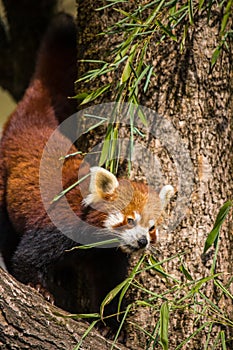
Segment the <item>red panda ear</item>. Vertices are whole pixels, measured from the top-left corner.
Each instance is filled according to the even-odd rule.
[[[99,167],[94,167],[90,168],[91,177],[90,181],[89,190],[90,194],[85,198],[84,198],[83,202],[86,206],[104,199],[107,199],[112,195],[119,184],[116,177],[110,172],[103,168]]]
[[[162,209],[164,209],[169,202],[171,198],[174,194],[175,192],[173,186],[169,185],[166,185],[165,187],[164,185],[159,194],[159,195],[162,205]]]

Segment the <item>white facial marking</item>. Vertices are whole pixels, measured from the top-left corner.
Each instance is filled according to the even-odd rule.
[[[131,229],[127,229],[122,232],[121,237],[123,245],[123,249],[126,251],[129,251],[134,249],[136,250],[140,248],[138,243],[138,239],[139,240],[143,238],[146,238],[148,243],[145,249],[149,246],[150,242],[150,236],[148,231],[149,230],[145,228],[138,225]]]
[[[135,211],[134,212],[134,217],[135,215],[134,219],[137,223],[140,222],[141,218],[141,215]]]
[[[153,220],[149,220],[149,228],[153,227],[155,225],[155,221]]]
[[[115,226],[118,225],[123,222],[124,218],[123,214],[120,212],[114,212],[116,213],[111,213],[107,218],[104,224],[105,227],[109,229],[111,229]]]

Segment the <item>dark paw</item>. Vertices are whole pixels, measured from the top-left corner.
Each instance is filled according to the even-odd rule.
[[[36,290],[39,293],[49,302],[53,305],[54,303],[54,298],[52,294],[48,291],[39,283],[35,285],[34,285],[30,283],[29,286]]]

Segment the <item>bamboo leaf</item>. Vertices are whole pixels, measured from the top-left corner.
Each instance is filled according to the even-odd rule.
[[[130,278],[126,278],[125,280],[118,285],[112,290],[106,296],[101,304],[100,309],[100,316],[103,321],[103,315],[105,306],[109,304],[123,288],[125,285],[129,283]]]
[[[225,335],[225,331],[221,330],[223,331],[220,332],[221,336],[222,350],[227,350],[226,341]]]
[[[118,311],[119,313],[120,309],[123,298],[125,295],[132,282],[134,279],[136,274],[137,274],[140,267],[143,261],[144,261],[145,256],[144,254],[142,258],[141,258],[133,269],[128,279],[127,278],[127,283],[123,286],[119,299],[118,307]]]
[[[145,115],[143,110],[139,105],[138,108],[137,112],[140,119],[143,124],[147,127],[148,125],[148,123]]]
[[[213,280],[221,274],[213,274],[215,275],[211,275],[204,278],[199,279],[198,281],[195,281],[195,284],[191,291],[193,295],[194,294],[197,293],[204,283],[209,282],[207,281]]]
[[[163,350],[168,350],[168,333],[169,315],[169,308],[168,303],[166,300],[162,305],[160,311],[160,342],[162,346]]]
[[[146,75],[150,68],[150,66],[146,66],[145,68],[134,82],[133,87],[134,89],[137,85],[138,87],[138,85],[145,75]]]
[[[215,282],[215,283],[224,293],[225,294],[233,300],[233,295],[229,292],[231,291],[226,290],[228,289],[224,287],[220,281],[216,279],[214,282]]]
[[[120,80],[122,84],[128,80],[131,74],[132,70],[132,64],[138,44],[134,44],[131,49],[130,53],[125,66]]]
[[[198,6],[199,10],[201,10],[205,1],[206,0],[199,0],[199,5]]]
[[[86,92],[82,92],[74,96],[68,97],[69,99],[73,99],[84,100],[88,95],[88,93]]]
[[[211,11],[213,3],[213,0],[209,0],[208,3],[208,8],[207,21],[208,25],[211,17]]]
[[[220,232],[221,227],[233,204],[231,201],[227,201],[222,207],[220,210],[218,214],[213,228],[209,234],[205,243],[204,250],[204,254],[215,242]]]
[[[166,27],[158,20],[156,20],[156,22],[160,29],[173,40],[176,41],[177,41],[177,38],[168,27]]]
[[[99,166],[102,166],[106,161],[108,159],[109,153],[110,142],[111,136],[112,125],[109,125],[108,128],[102,148],[100,157],[99,162]]]
[[[223,35],[225,31],[229,18],[229,17],[232,12],[231,8],[233,3],[233,0],[229,0],[226,6],[224,14],[221,25],[221,32],[220,30],[221,35]]]
[[[132,70],[130,62],[130,60],[128,59],[125,66],[120,80],[121,81],[121,85],[122,84],[128,80],[131,74]]]
[[[94,100],[101,95],[110,88],[111,84],[108,84],[104,86],[99,88],[87,95],[85,99],[82,101],[81,105],[88,103]]]
[[[175,349],[176,350],[182,349],[185,344],[186,344],[194,337],[203,330],[203,329],[211,324],[210,322],[206,322],[204,323],[194,332],[179,344]]]
[[[194,20],[193,7],[193,0],[188,0],[188,4],[189,20],[189,21],[192,26],[194,24]]]
[[[81,346],[83,341],[86,337],[91,331],[99,320],[94,320],[87,329],[82,336],[79,342],[74,348],[73,350],[77,350],[82,349]]]
[[[58,159],[60,160],[64,160],[77,155],[82,154],[82,151],[78,151],[73,153],[67,154],[66,156],[62,156]]]
[[[193,281],[193,279],[191,275],[183,263],[182,263],[180,267],[180,270],[188,280]]]
[[[212,69],[214,65],[215,65],[218,58],[220,54],[221,50],[221,46],[218,46],[214,51],[212,55],[211,62],[211,67]]]
[[[119,128],[115,127],[113,133],[111,142],[110,157],[110,163],[111,161],[110,167],[110,171],[113,173],[115,173],[115,167],[114,169],[115,162],[117,155],[118,136],[118,129]]]
[[[154,67],[151,65],[147,75],[145,84],[143,90],[144,94],[147,90],[150,82],[151,76],[153,72]]]
[[[119,239],[117,238],[113,238],[115,239],[110,239],[99,242],[97,242],[85,245],[81,245],[70,248],[72,249],[67,249],[66,252],[69,252],[75,250],[84,250],[99,247],[105,245],[119,244]]]
[[[68,192],[72,189],[78,185],[88,177],[90,176],[89,172],[88,174],[84,176],[73,184],[64,190],[62,191],[58,194],[52,199],[51,204],[57,201],[62,197]]]
[[[92,130],[96,129],[96,128],[105,123],[105,120],[101,120],[101,121],[93,125],[86,130],[85,130],[84,134],[85,134],[91,131]]]
[[[122,319],[119,327],[116,334],[112,345],[110,350],[113,350],[115,347],[115,345],[120,334],[122,328],[124,324],[126,318],[132,306],[132,304],[129,304],[126,309],[124,313],[124,315]]]

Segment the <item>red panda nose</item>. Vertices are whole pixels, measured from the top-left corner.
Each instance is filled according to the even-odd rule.
[[[148,242],[147,238],[145,237],[140,237],[142,238],[138,239],[138,242],[137,240],[139,248],[145,248],[147,246]]]

